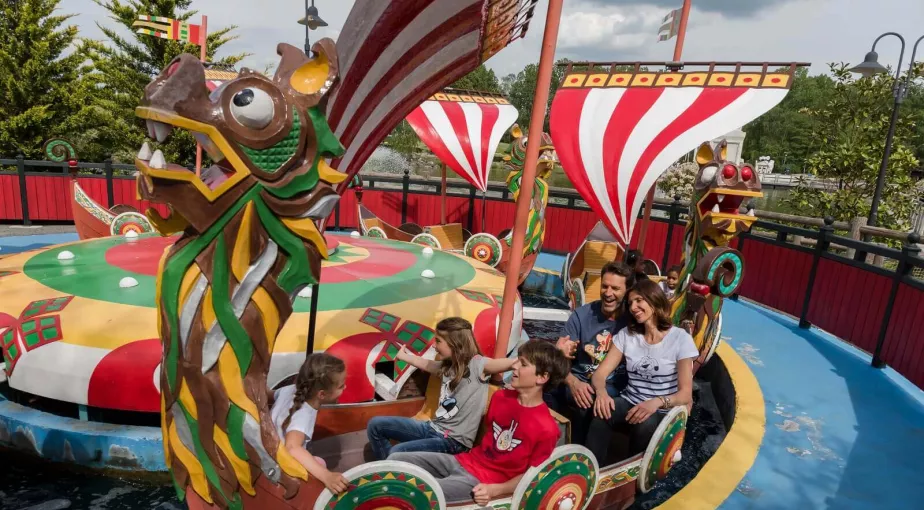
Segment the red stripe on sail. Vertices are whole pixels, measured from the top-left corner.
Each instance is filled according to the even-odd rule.
[[[449,44],[472,32],[480,30],[480,11],[474,6],[462,11],[457,15],[424,36],[402,56],[396,62],[379,80],[367,96],[362,101],[350,119],[340,138],[341,142],[344,146],[349,146],[362,126],[368,122],[368,118],[385,97],[400,85],[402,80]],[[446,65],[424,78],[422,85],[428,86],[423,97],[415,98],[406,95],[396,106],[395,110],[408,109],[401,111],[403,117],[412,109],[421,103],[428,97],[453,81],[445,79]],[[330,123],[335,132],[353,93],[345,94],[346,90],[340,90],[338,94],[335,109],[339,108],[341,113],[336,122]],[[367,140],[367,143],[377,144],[382,140]],[[466,69],[464,74],[471,70],[474,66]],[[366,67],[371,67],[373,63],[368,63]],[[388,127],[389,132],[395,125]]]
[[[640,190],[639,188],[654,159],[673,141],[687,131],[724,109],[750,89],[742,87],[726,88],[710,88],[706,87],[689,107],[655,137],[641,155],[638,162],[633,170],[628,189],[627,198],[630,202],[627,211],[633,210],[640,194],[645,194],[649,190]]]
[[[492,134],[497,125],[500,111],[500,107],[496,105],[480,105],[482,113],[481,136],[481,152],[482,169],[480,177],[482,181],[481,189],[485,189],[493,160],[494,153],[489,146]]]
[[[418,107],[407,116],[407,120],[418,136],[437,157],[459,175],[471,182],[467,173],[463,171],[460,164],[449,150],[442,138],[432,124],[424,111],[421,107]]]
[[[553,100],[550,116],[550,133],[562,167],[577,191],[616,237],[620,237],[617,233],[616,226],[611,223],[591,185],[584,164],[580,144],[580,127],[582,120],[583,105],[591,89],[559,89]]]
[[[401,2],[390,2],[376,21],[373,28],[364,40],[358,41],[361,45],[346,76],[342,76],[340,82],[337,102],[328,113],[328,121],[331,126],[336,126],[339,122],[355,91],[360,85],[375,62],[381,58],[389,43],[405,29],[420,13],[424,9],[437,0],[406,0]]]
[[[614,209],[618,221],[625,223],[619,204],[618,184],[619,166],[628,138],[643,117],[651,108],[663,92],[665,88],[631,88],[625,90],[615,108],[604,133],[603,144],[604,150],[604,175],[607,186],[606,192]]]
[[[337,193],[342,194],[349,184],[350,179],[357,173],[381,140],[407,115],[412,108],[395,108],[383,119],[369,135],[368,140],[376,140],[375,143],[365,143],[360,146],[355,147],[346,143],[342,144],[347,148],[347,154],[355,154],[348,168],[341,168],[337,165],[344,159],[342,158],[331,161],[334,167],[347,174],[349,178],[337,185]],[[443,78],[441,82],[447,84],[452,83],[468,73],[479,61],[479,52],[475,50],[464,55],[437,71]],[[405,105],[411,104],[416,105],[421,103],[433,93],[432,85],[440,86],[426,81],[407,94],[407,100],[400,104]]]
[[[446,114],[455,135],[471,170],[477,180],[478,174],[475,157],[469,133],[469,128],[467,119],[460,103],[452,102],[441,102],[438,103],[443,109]]]

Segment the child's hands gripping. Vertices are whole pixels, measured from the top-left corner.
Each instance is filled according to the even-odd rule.
[[[341,473],[327,471],[327,473],[318,478],[325,486],[329,490],[335,495],[337,495],[347,490],[349,486],[349,482],[343,477]]]

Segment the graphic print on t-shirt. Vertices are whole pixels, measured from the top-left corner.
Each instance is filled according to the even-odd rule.
[[[435,420],[446,420],[451,418],[458,414],[459,410],[456,399],[451,397],[441,401],[435,415]]]
[[[587,343],[584,347],[585,352],[589,355],[593,363],[592,363],[590,371],[594,373],[605,358],[612,342],[612,334],[608,329],[604,329],[596,335],[594,343]]]
[[[641,377],[648,380],[653,380],[655,376],[659,375],[659,364],[657,360],[649,355],[645,355],[640,359],[631,370]]]
[[[522,441],[513,437],[518,425],[514,419],[508,429],[503,429],[497,422],[492,422],[493,428],[493,436],[495,440],[495,446],[498,451],[503,452],[508,452],[513,451],[516,447],[520,445]]]

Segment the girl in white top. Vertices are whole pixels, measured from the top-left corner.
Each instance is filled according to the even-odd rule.
[[[630,456],[643,451],[665,413],[672,407],[692,404],[692,388],[693,360],[700,355],[690,335],[682,329],[673,326],[670,317],[670,305],[664,293],[657,284],[649,280],[641,280],[628,292],[626,301],[630,317],[628,326],[615,336],[605,359],[592,378],[597,397],[594,406],[595,418],[591,425],[586,446],[594,453],[601,464],[605,463],[612,427],[628,423],[630,434]],[[617,398],[610,398],[605,389],[606,376],[615,369],[625,356],[628,375],[628,385]]]
[[[282,387],[272,393],[273,401],[271,415],[278,434],[283,440],[289,453],[304,466],[309,473],[320,481],[335,495],[347,490],[348,482],[341,474],[329,471],[324,460],[309,453],[307,449],[312,437],[319,408],[323,405],[336,403],[345,388],[346,371],[344,362],[337,357],[324,353],[314,353],[307,357],[300,369],[295,384]]]

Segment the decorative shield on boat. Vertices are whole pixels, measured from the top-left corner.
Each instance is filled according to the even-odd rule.
[[[147,217],[138,212],[129,211],[120,214],[115,217],[110,225],[110,233],[113,235],[124,235],[130,232],[134,232],[138,234],[154,232],[153,227]]]
[[[505,98],[496,94],[448,89],[426,100],[406,117],[408,122],[420,138],[441,161],[479,190],[486,191],[492,162],[502,136],[518,118],[518,110]]]
[[[599,468],[597,461],[589,450],[579,445],[566,445],[555,449],[549,459],[537,467],[531,467],[519,482],[512,498],[510,508],[517,510],[584,510],[593,498],[597,487]]]
[[[434,249],[441,249],[441,245],[439,241],[436,237],[431,234],[427,233],[422,233],[415,236],[411,239],[411,243],[418,244],[430,247]]]
[[[415,465],[396,461],[379,461],[360,465],[342,474],[350,483],[350,489],[335,497],[327,488],[319,496],[314,506],[314,510],[345,510],[386,508],[400,510],[441,509],[446,507],[444,495],[437,481],[428,473]]]
[[[638,486],[643,493],[647,493],[654,485],[658,481],[666,477],[673,464],[680,461],[680,452],[685,436],[685,429],[688,417],[686,406],[673,407],[662,420],[651,439],[643,457],[638,479]]]
[[[465,255],[479,261],[492,267],[496,267],[500,261],[503,253],[501,242],[493,235],[486,233],[473,234],[466,242],[463,251]]]
[[[340,77],[327,105],[326,116],[332,129],[346,150],[343,156],[331,162],[332,166],[351,177],[357,173],[372,152],[396,125],[429,97],[466,75],[512,42],[525,36],[537,0],[432,0],[399,4],[378,0],[356,0],[338,40]],[[341,193],[350,184],[348,179],[337,186]]]
[[[719,137],[746,124],[778,104],[787,94],[792,84],[794,71],[800,64],[762,64],[756,67],[739,64],[708,64],[698,71],[695,64],[685,64],[683,72],[668,69],[652,72],[641,70],[636,63],[570,64],[552,103],[550,122],[550,130],[562,167],[577,190],[613,234],[627,246],[631,240],[639,210],[647,193],[656,180],[670,165],[705,141]],[[769,71],[768,67],[785,69],[781,71]]]

